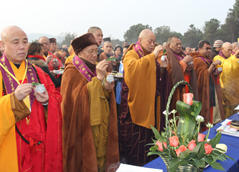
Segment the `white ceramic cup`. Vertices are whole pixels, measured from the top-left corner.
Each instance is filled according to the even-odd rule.
[[[110,83],[114,81],[114,76],[112,75],[107,75],[107,79],[106,77],[107,82],[109,82]]]
[[[216,69],[220,72],[222,72],[222,67],[219,67]]]
[[[163,55],[161,57],[161,61],[166,61],[167,56]]]
[[[36,85],[35,90],[37,92],[44,93],[46,89],[45,88],[44,84],[38,84],[40,85]]]

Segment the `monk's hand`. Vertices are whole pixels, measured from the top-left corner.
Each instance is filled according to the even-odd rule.
[[[97,76],[97,77],[100,81],[104,81],[103,80],[105,77],[107,73],[106,69],[109,65],[108,61],[106,61],[105,59],[101,61],[97,64],[96,68]]]
[[[166,56],[165,61],[160,60],[162,61],[161,62],[160,67],[163,68],[167,68],[169,64],[168,58]]]
[[[239,57],[239,49],[235,52],[235,56],[238,57]]]
[[[38,92],[35,92],[35,94],[37,101],[43,104],[47,104],[49,99],[48,93],[47,90],[46,91],[42,93]]]
[[[188,55],[185,57],[183,58],[185,59],[181,60],[187,64],[192,61],[193,61],[193,57],[192,57],[189,55]]]
[[[214,67],[218,65],[221,65],[221,61],[219,60],[217,60],[215,61],[211,64],[215,66]]]
[[[113,82],[109,83],[111,82],[106,82],[105,85],[105,89],[108,90],[112,90],[114,87],[115,86],[114,81]]]
[[[50,55],[46,57],[46,60],[47,64],[53,59],[53,55]]]
[[[188,65],[185,71],[188,73],[192,71],[194,67],[194,66],[195,65],[192,64]]]
[[[32,84],[30,83],[24,83],[26,84],[22,84],[18,85],[14,93],[16,98],[20,101],[21,100],[22,100],[31,93],[31,92],[33,88]]]
[[[153,52],[155,55],[155,57],[156,59],[160,51],[164,50],[163,46],[161,45],[157,45],[159,46],[156,46]]]
[[[53,54],[59,58],[61,57],[61,56],[58,51],[57,51]]]

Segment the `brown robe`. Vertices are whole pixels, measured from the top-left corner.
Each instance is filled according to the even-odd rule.
[[[196,72],[197,76],[197,80],[199,97],[199,101],[203,103],[202,104],[201,114],[204,118],[204,125],[210,122],[210,88],[209,90],[210,80],[208,70],[210,63],[209,65],[203,61],[200,57],[207,59],[204,55],[197,52],[196,52],[189,54],[194,58],[193,60],[194,68]],[[220,114],[223,121],[225,118],[225,117],[222,104],[222,93],[220,83],[217,84],[217,79],[218,75],[215,75],[213,76],[213,73],[212,76],[214,80],[214,85],[216,92],[219,106]]]
[[[179,61],[172,50],[168,47],[166,47],[166,55],[169,61],[169,64],[167,68],[171,82],[171,90],[175,84],[180,81],[185,80],[183,70],[179,62]],[[170,105],[170,110],[175,109],[176,109],[176,102],[179,100],[183,101],[183,95],[185,92],[185,88],[183,84],[182,86],[178,86],[173,95]],[[197,79],[196,74],[194,70],[192,70],[190,74],[191,75],[190,84],[192,88],[194,96],[194,100],[198,100],[198,96]],[[163,53],[163,51],[161,51],[158,55],[157,60],[160,64],[161,62],[161,57]]]
[[[62,103],[63,125],[63,168],[64,172],[98,172],[97,165],[97,159],[92,130],[90,122],[90,118],[89,95],[87,85],[88,82],[72,63],[67,63],[62,79],[62,86],[61,92],[63,100]],[[119,165],[118,133],[117,132],[117,121],[116,106],[115,99],[113,91],[110,95],[110,114],[108,135],[107,148],[105,171],[115,172]]]

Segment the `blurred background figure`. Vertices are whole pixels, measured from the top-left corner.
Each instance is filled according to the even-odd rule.
[[[192,49],[190,47],[186,47],[184,52],[185,52],[186,55],[190,55],[188,54],[192,53]]]
[[[122,47],[118,45],[118,46],[115,47],[114,52],[115,56],[117,59],[117,61],[121,61],[121,60],[123,53],[123,48]]]
[[[56,88],[61,86],[61,76],[57,78],[56,79],[50,71],[48,67],[44,57],[42,46],[40,43],[34,42],[30,44],[29,45],[27,58],[30,63],[35,65],[39,67],[46,73],[49,75]]]
[[[218,55],[221,50],[222,44],[223,46],[223,41],[221,40],[216,40],[213,45],[213,48],[210,53],[210,57],[213,59],[216,55]]]

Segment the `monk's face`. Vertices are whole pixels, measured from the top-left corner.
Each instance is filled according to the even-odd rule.
[[[97,59],[97,57],[98,47],[95,45],[91,45],[85,48],[81,51],[78,53],[78,56],[84,59],[93,64],[95,64]]]
[[[95,30],[95,32],[93,34],[95,38],[98,45],[99,47],[101,44],[103,39],[103,35],[102,30],[97,30],[99,29]]]
[[[227,57],[228,59],[228,56],[229,58],[232,52],[232,46],[225,46],[227,47],[222,47],[221,51],[222,51],[226,58]]]
[[[104,43],[104,48],[103,46],[104,51],[106,54],[110,54],[112,51],[112,44],[108,42]]]
[[[28,50],[28,39],[24,31],[19,28],[15,27],[11,27],[6,33],[4,40],[2,40],[2,48],[5,53],[8,60],[16,64],[21,64],[22,61],[26,58]]]
[[[178,38],[174,38],[173,36],[172,41],[172,43],[170,43],[170,48],[176,53],[180,53],[182,51],[182,47],[181,40]]]
[[[192,49],[190,47],[186,47],[186,50],[185,50],[187,54],[188,54],[192,53]]]
[[[44,53],[48,53],[48,52],[50,49],[50,44],[49,39],[45,37],[41,37],[38,42],[41,44],[42,44],[42,48]]]
[[[142,47],[149,53],[152,53],[154,49],[154,46],[156,38],[155,34],[152,32],[150,32],[142,38],[139,38],[139,42]]]
[[[50,43],[50,50],[52,53],[56,52],[57,48],[57,44],[55,43]]]
[[[202,48],[199,49],[199,52],[205,56],[208,57],[211,51],[211,45],[205,44],[204,44]]]

